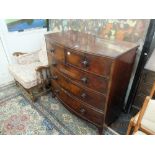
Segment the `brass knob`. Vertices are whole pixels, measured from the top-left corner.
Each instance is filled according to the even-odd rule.
[[[53,53],[54,53],[55,49],[53,48],[51,48],[50,52]]]
[[[83,60],[85,61],[82,61],[82,64],[85,66],[83,67],[88,67],[89,64],[87,60]]]
[[[54,66],[56,66],[57,65],[55,61],[53,61],[52,64]]]
[[[53,81],[54,80],[57,80],[58,78],[58,76],[52,76]]]
[[[81,80],[82,82],[86,84],[88,82],[88,78],[87,77],[83,77]]]
[[[83,108],[81,108],[80,111],[81,114],[83,114],[87,111]]]
[[[84,98],[86,98],[87,95],[84,93],[82,93],[81,97]]]
[[[55,93],[59,93],[60,92],[57,88],[55,91]]]

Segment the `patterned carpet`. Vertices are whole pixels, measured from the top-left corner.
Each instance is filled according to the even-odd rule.
[[[11,84],[11,85],[0,88],[0,134],[4,135],[9,134],[14,135],[18,135],[22,134],[27,135],[79,135],[94,135],[98,134],[98,132],[97,128],[93,125],[77,117],[68,111],[57,99],[53,99],[50,94],[41,97],[34,103],[33,104],[28,101],[21,93],[17,87],[13,84]],[[105,135],[110,135],[117,134],[108,128],[103,131],[104,136]]]

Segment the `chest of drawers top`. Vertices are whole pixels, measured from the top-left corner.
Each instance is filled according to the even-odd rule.
[[[139,45],[136,44],[123,41],[112,41],[103,39],[90,34],[88,34],[76,31],[65,31],[67,32],[54,33],[50,33],[45,35],[46,39],[50,41],[52,40],[53,41],[60,44],[65,47],[75,50],[79,51],[96,55],[108,57],[112,58],[116,58],[123,54],[124,53],[128,52],[128,51],[133,49]]]

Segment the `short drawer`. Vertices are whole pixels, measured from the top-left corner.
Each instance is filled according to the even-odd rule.
[[[95,75],[81,70],[77,68],[67,65],[63,64],[65,63],[57,62],[57,65],[56,66],[52,66],[52,69],[56,68],[62,73],[66,76],[73,80],[74,81],[84,86],[101,93],[106,94],[108,89],[108,84],[109,80],[108,78],[104,78],[100,76]]]
[[[55,93],[57,97],[68,109],[72,111],[76,114],[85,119],[91,122],[97,124],[95,125],[101,126],[103,124],[104,118],[104,114],[96,111],[85,105],[77,99],[69,94],[69,93],[57,85],[56,82],[54,82],[52,83],[54,88],[53,87],[54,91],[53,92]]]
[[[55,81],[63,88],[69,92],[74,96],[85,102],[90,105],[94,107],[94,108],[98,108],[100,110],[104,111],[104,107],[106,98],[106,96],[99,93],[96,93],[90,90],[83,88],[85,87],[79,87],[81,86],[76,84],[67,77],[66,77],[59,72],[55,69],[52,71],[53,81]]]
[[[51,41],[46,41],[46,45],[48,53],[51,53],[52,57],[52,64],[55,64],[56,63],[55,60],[62,61],[66,60],[65,59],[64,52],[64,47],[60,46],[55,43],[49,42]]]
[[[104,57],[97,56],[89,54],[77,52],[66,49],[65,52],[66,57],[65,59],[66,63],[87,71],[95,74],[107,77],[109,77],[111,69],[112,61],[111,59]]]

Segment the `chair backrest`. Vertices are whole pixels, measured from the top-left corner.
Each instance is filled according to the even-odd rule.
[[[151,98],[149,97],[151,96],[147,96],[145,99],[145,100],[141,109],[139,113],[138,119],[134,129],[134,133],[137,132],[140,127],[141,122],[144,115],[147,107]]]
[[[39,52],[39,58],[40,62],[44,65],[48,65],[48,58],[47,54],[46,45],[45,39],[44,37],[41,50]]]
[[[154,96],[155,92],[155,81],[154,83],[150,93],[150,98],[152,98]]]
[[[150,93],[150,94],[151,95],[146,97],[142,107],[139,113],[138,119],[134,129],[134,133],[137,132],[140,127],[142,119],[144,115],[149,103],[150,103],[149,100],[150,102],[155,93],[155,81],[154,83]]]

